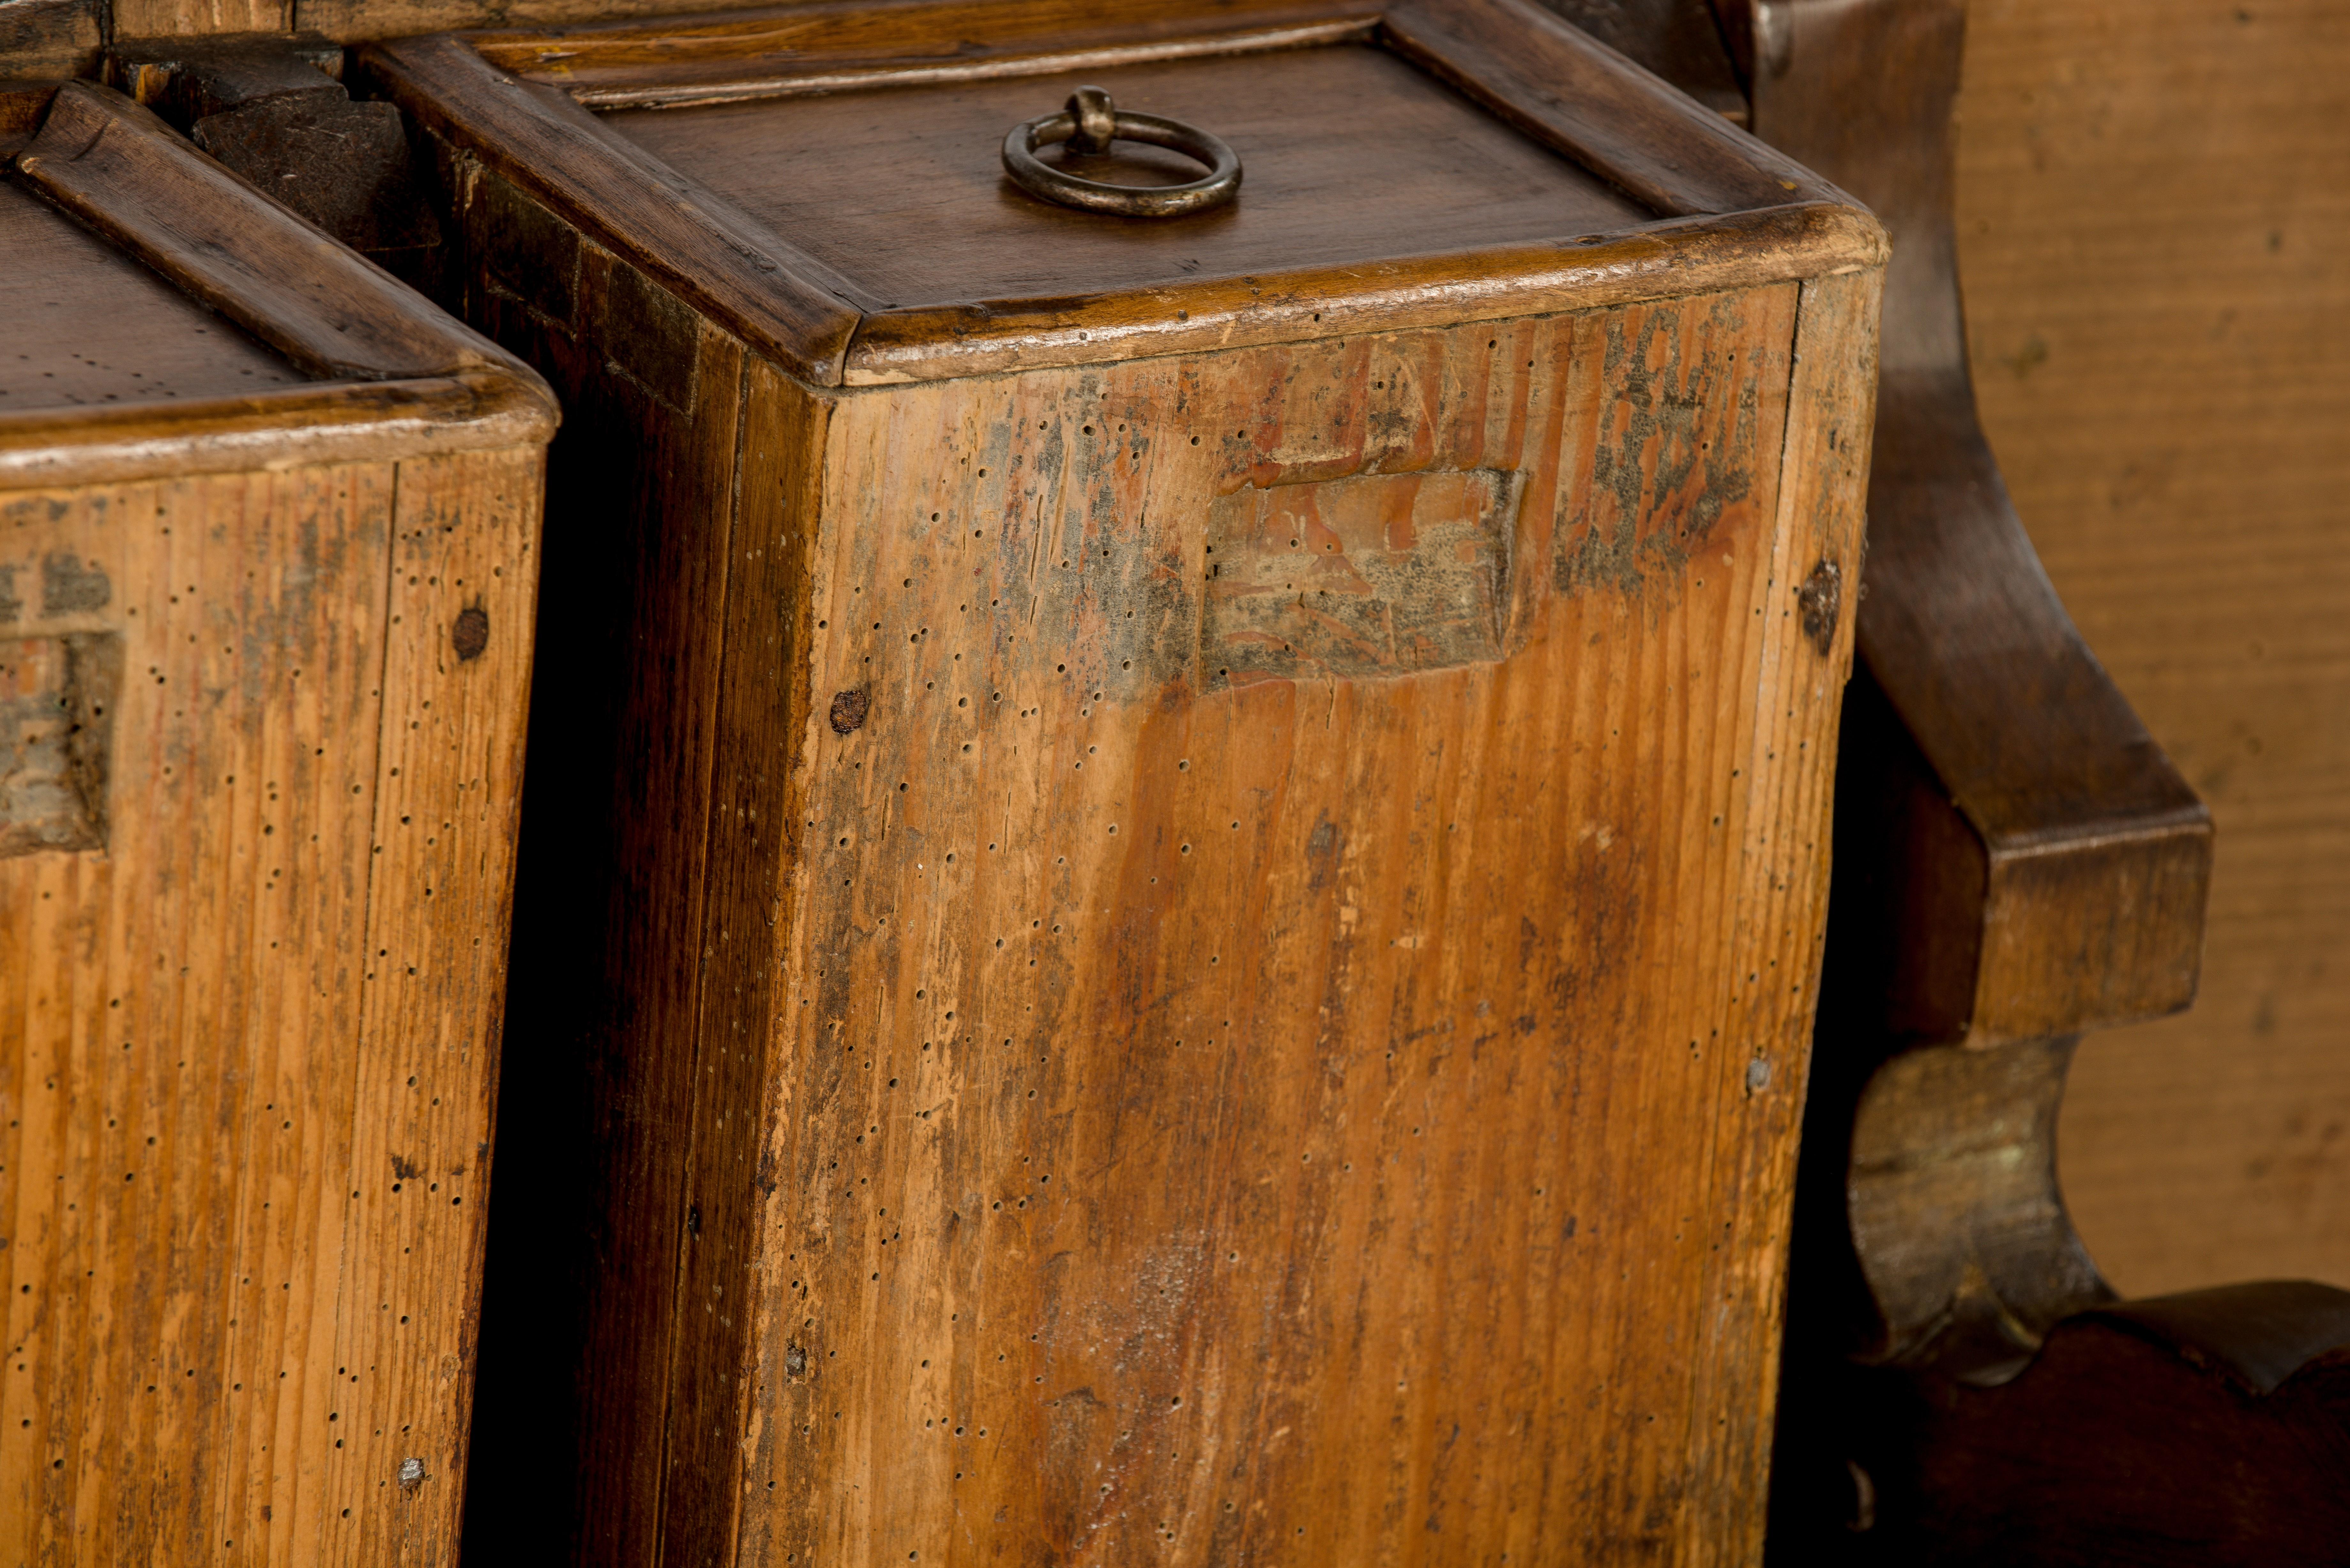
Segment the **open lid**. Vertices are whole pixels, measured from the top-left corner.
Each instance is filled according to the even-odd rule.
[[[918,379],[1527,314],[1809,275],[1882,263],[1882,231],[1856,202],[1527,0],[1430,0],[1395,5],[1112,0],[1082,8],[1015,0],[916,0],[912,5],[810,5],[712,18],[432,37],[370,47],[367,68],[405,109],[795,374],[823,386]],[[1105,88],[1118,109],[1203,130],[1236,155],[1242,177],[1229,202],[1173,216],[1121,215],[1055,203],[1015,181],[1007,134],[1057,112],[1085,85]],[[1201,178],[1218,150],[1194,146],[1192,158],[1120,140],[1117,172],[1077,167],[1040,147],[1044,165],[1149,187]]]
[[[0,95],[0,129],[37,122],[38,130],[0,171],[0,250],[11,258],[0,286],[0,487],[63,483],[546,441],[555,423],[554,400],[536,373],[202,154],[152,114],[109,89],[79,81]]]

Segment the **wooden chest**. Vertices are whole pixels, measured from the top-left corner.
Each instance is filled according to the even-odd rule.
[[[151,115],[105,89],[2,94],[0,272],[0,1191],[8,1357],[0,1388],[0,1561],[161,1564],[452,1562],[463,1464],[544,464],[554,405],[537,377],[206,161]]]
[[[1882,232],[1846,198],[1530,5],[812,5],[698,22],[413,40],[371,48],[364,67],[428,139],[463,242],[463,311],[546,372],[565,399],[521,903],[508,1136],[486,1324],[479,1488],[521,1519],[576,1517],[577,1559],[600,1563],[1748,1562],[1759,1552],[1789,1194],[1821,940],[1830,789],[1872,406]],[[1141,218],[1052,205],[1007,177],[1006,134],[1085,86],[1220,137],[1243,165],[1236,199],[1188,215]],[[1190,161],[1120,143],[1126,179],[1191,180]]]

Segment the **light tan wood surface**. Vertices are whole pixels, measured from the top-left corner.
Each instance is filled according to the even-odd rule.
[[[9,219],[47,235],[39,329],[7,340],[99,400],[0,413],[0,1161],[8,1356],[0,1370],[0,1560],[178,1564],[449,1563],[463,1486],[488,1150],[549,403],[529,372],[212,166],[116,94],[77,84],[58,89],[41,136],[5,175]],[[305,364],[356,361],[389,379],[360,387],[311,381],[248,330]],[[173,386],[130,378],[158,324],[169,330]],[[69,225],[33,192],[66,197],[140,261]],[[257,362],[290,384],[223,397]]]
[[[2074,1066],[2058,1138],[2064,1194],[2080,1231],[2107,1278],[2131,1296],[2274,1275],[2350,1282],[2350,12],[2328,0],[1974,0],[1960,110],[1958,238],[1979,404],[2011,491],[2067,607],[2150,730],[2211,807],[2219,833],[2200,999],[2189,1014],[2087,1039]]]

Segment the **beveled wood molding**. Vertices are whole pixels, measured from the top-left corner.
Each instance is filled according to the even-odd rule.
[[[1202,7],[1136,0],[1084,7],[1010,0],[926,0],[882,11],[812,4],[694,18],[450,35],[368,46],[360,57],[367,76],[416,120],[520,188],[584,217],[590,236],[736,331],[759,353],[812,386],[876,385],[1257,345],[1329,332],[1326,299],[1342,269],[1319,268],[1075,297],[889,310],[749,215],[605,127],[588,106],[681,106],[869,86],[1000,76],[1363,39],[1389,48],[1661,214],[1656,222],[1605,234],[1560,235],[1555,242],[1371,264],[1383,286],[1364,296],[1360,267],[1346,269],[1352,330],[1368,332],[1592,306],[1885,265],[1883,230],[1859,203],[1680,94],[1662,95],[1647,71],[1524,0],[1451,0],[1377,9],[1359,4],[1223,0]]]
[[[876,311],[862,321],[846,356],[843,382],[854,387],[1272,344],[1329,331],[1384,332],[1608,306],[1691,293],[1731,289],[1881,265],[1884,241],[1873,220],[1856,208],[1817,203],[1687,220],[1531,246],[1197,282],[1071,301],[989,301],[969,306]],[[1354,296],[1334,307],[1331,296],[1342,279]],[[1376,293],[1362,290],[1366,275],[1379,280]]]
[[[244,398],[91,410],[38,410],[0,416],[0,483],[82,483],[178,470],[209,472],[282,462],[322,462],[412,448],[420,438],[440,451],[546,441],[557,417],[552,394],[536,373],[203,155],[153,115],[109,88],[77,80],[57,87],[37,134],[16,159],[10,175],[190,296],[258,337],[317,382]]]
[[[1411,0],[1386,10],[1380,34],[1388,46],[1534,138],[1590,169],[1659,213],[1675,216],[1728,213],[1800,202],[1854,203],[1824,180],[1774,152],[1683,94],[1659,96],[1646,72],[1529,0]]]
[[[1004,5],[999,0],[950,0],[883,13],[799,6],[726,17],[606,24],[577,29],[468,33],[485,59],[516,75],[563,88],[577,101],[590,108],[679,107],[880,87],[912,86],[1313,46],[1369,36],[1379,22],[1376,4],[1249,0],[1177,10],[1158,0],[1117,0],[1107,5]]]
[[[372,83],[423,128],[458,145],[527,192],[580,214],[589,234],[697,307],[733,325],[754,348],[795,376],[817,385],[838,385],[848,340],[871,301],[829,268],[771,233],[726,200],[698,185],[619,136],[560,90],[502,73],[461,36],[443,35],[367,47],[360,60]]]
[[[501,372],[474,370],[446,377],[293,387],[243,398],[141,405],[36,410],[0,415],[0,489],[66,486],[276,467],[407,459],[447,452],[544,444],[556,425],[550,398],[538,384]]]

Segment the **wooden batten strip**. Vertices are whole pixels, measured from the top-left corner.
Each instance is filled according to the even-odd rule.
[[[886,64],[852,70],[827,69],[811,62],[794,71],[752,77],[710,68],[601,87],[551,72],[531,73],[533,78],[560,84],[576,102],[593,109],[678,108],[888,88],[927,86],[1079,70],[1107,70],[1170,60],[1259,53],[1337,44],[1367,38],[1377,26],[1375,15],[1295,26],[1240,33],[1221,33],[1170,41],[1102,46],[1031,54],[1004,52],[955,64]]]
[[[1723,213],[1804,202],[1856,202],[1613,50],[1525,0],[1411,0],[1386,10],[1380,33],[1390,47],[1530,136],[1590,169],[1666,216]]]
[[[508,28],[466,35],[484,57],[504,70],[581,91],[764,76],[834,75],[885,68],[986,67],[991,61],[1109,47],[1175,45],[1203,38],[1345,22],[1365,26],[1378,19],[1375,0],[920,0],[887,5],[814,4],[701,16],[642,17],[567,27]]]
[[[540,383],[494,372],[472,371],[454,377],[296,388],[244,398],[169,404],[48,410],[0,417],[0,490],[120,483],[194,473],[237,472],[328,463],[398,460],[465,451],[544,444],[556,426],[554,403]]]
[[[866,302],[846,279],[775,234],[728,202],[630,143],[557,89],[517,79],[496,69],[461,37],[441,36],[368,47],[361,59],[375,83],[409,115],[459,145],[701,311],[726,324],[757,351],[805,381],[838,385],[843,357]]]
[[[1644,226],[1627,233],[1475,253],[1221,279],[1040,305],[1014,301],[879,312],[868,317],[847,355],[845,379],[850,386],[920,381],[1069,364],[1128,360],[1367,332],[1381,332],[1564,311],[1771,284],[1882,265],[1887,252],[1882,226],[1857,205],[1815,202]]]
[[[16,161],[16,175],[42,195],[187,293],[242,326],[308,374],[323,379],[380,380],[444,377],[469,370],[497,373],[531,385],[552,402],[532,371],[192,148],[153,114],[106,88],[77,80],[58,88],[39,134]]]

